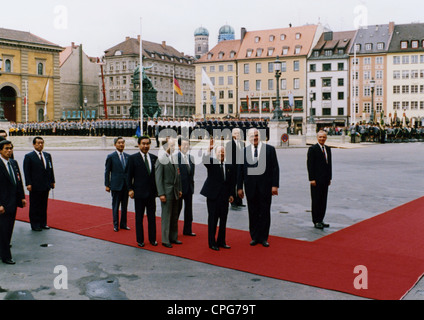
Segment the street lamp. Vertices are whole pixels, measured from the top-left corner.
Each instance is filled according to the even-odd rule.
[[[313,91],[311,91],[310,94],[310,103],[311,101],[310,109],[310,113],[309,122],[310,124],[314,124],[315,122],[313,115],[313,104],[314,96],[315,96]]]
[[[375,81],[373,77],[371,81],[370,80],[371,94],[372,98],[371,105],[371,110],[370,121],[373,125],[374,121],[374,97],[375,85]]]
[[[274,68],[276,80],[276,88],[277,98],[276,105],[274,111],[273,121],[277,121],[282,120],[283,116],[282,111],[280,107],[280,92],[279,94],[280,83],[279,79],[281,78],[282,70],[281,72],[282,67],[281,60],[280,62],[278,55],[277,58],[275,62],[274,63]]]
[[[0,97],[0,121],[6,121],[5,117],[4,116],[4,111],[1,100],[1,95]],[[2,70],[3,61],[0,57],[0,77],[2,74],[1,72]]]
[[[85,110],[84,108],[83,111],[85,119],[87,119],[87,116],[85,115],[87,107],[88,100],[86,96],[84,99],[84,106]]]

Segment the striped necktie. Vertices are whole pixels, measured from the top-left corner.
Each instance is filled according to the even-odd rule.
[[[10,163],[10,161],[7,162],[9,174],[12,181],[15,186],[16,184],[16,182],[14,172],[12,167]]]

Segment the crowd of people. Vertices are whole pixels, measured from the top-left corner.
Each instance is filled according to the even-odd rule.
[[[393,143],[404,142],[424,142],[424,126],[399,125],[401,124],[393,125],[384,125],[368,123],[358,123],[356,124],[352,124],[349,129],[349,133],[352,143],[363,142]]]

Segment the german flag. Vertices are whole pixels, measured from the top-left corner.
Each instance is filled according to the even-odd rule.
[[[183,96],[183,93],[179,84],[178,80],[175,77],[174,80],[174,90],[176,91],[178,95]]]

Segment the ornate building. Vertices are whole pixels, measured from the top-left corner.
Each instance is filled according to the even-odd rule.
[[[235,33],[234,28],[229,25],[225,25],[220,28],[218,38],[218,43],[222,41],[229,40],[235,40]]]
[[[160,44],[143,40],[143,65],[147,76],[152,82],[154,87],[158,92],[157,100],[162,111],[162,115],[179,117],[190,116],[195,113],[195,81],[193,57],[188,56],[168,45],[164,41]],[[125,41],[105,51],[105,83],[108,109],[108,116],[111,118],[129,118],[132,102],[131,77],[139,64],[140,46],[140,39],[127,37]],[[174,95],[173,82],[174,75],[178,80],[184,96]],[[100,101],[100,116],[105,115],[102,110],[103,101]]]
[[[64,49],[59,46],[28,32],[0,28],[0,58],[3,62],[3,66],[0,72],[0,98],[1,108],[4,112],[4,118],[12,122],[17,122],[53,120],[57,120],[61,118],[60,95],[60,80],[59,53]]]
[[[200,27],[195,30],[194,34],[195,40],[195,59],[200,59],[203,55],[209,51],[209,32],[206,28],[202,27]]]

